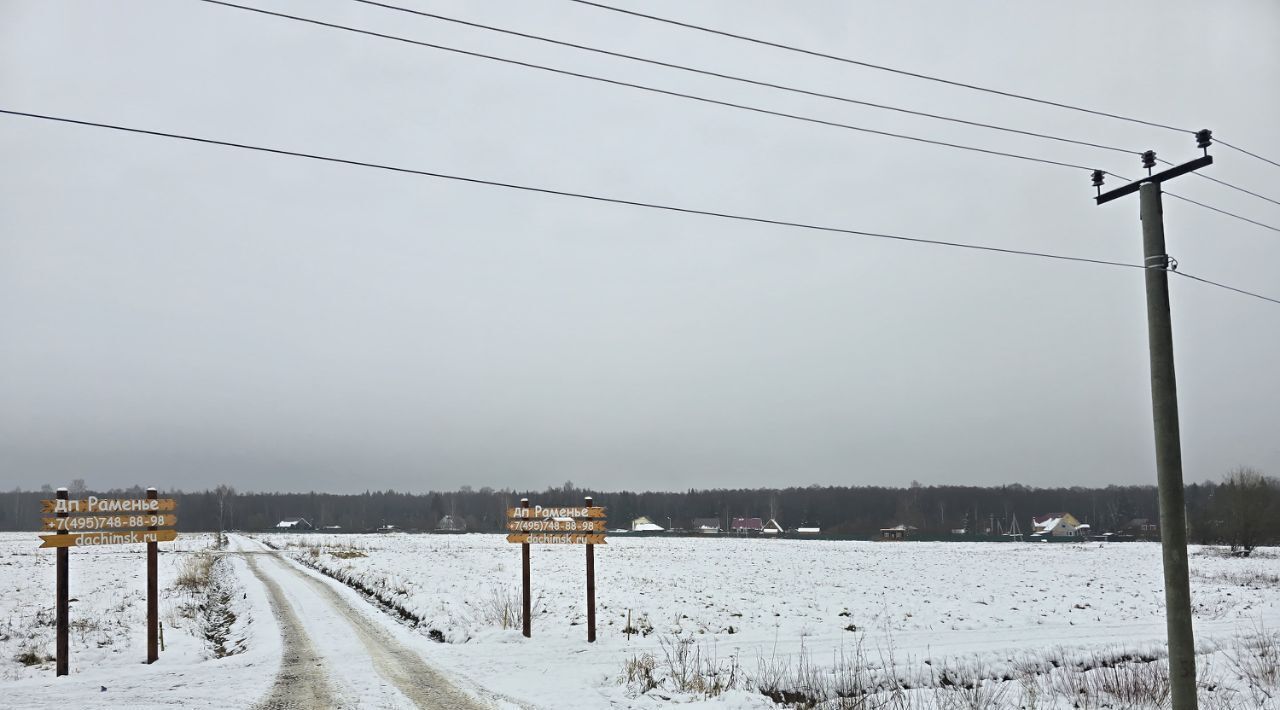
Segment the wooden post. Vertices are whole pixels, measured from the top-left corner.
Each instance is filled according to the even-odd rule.
[[[522,629],[523,637],[531,638],[531,580],[530,557],[530,544],[526,541],[522,546],[522,580],[523,584],[522,595]],[[521,508],[529,509],[529,502],[528,498],[521,498]]]
[[[154,542],[147,542],[147,664],[154,663],[158,658],[158,573],[157,569],[158,543]],[[157,490],[149,487],[146,492],[146,498],[152,500],[157,498]],[[154,526],[148,526],[150,532],[158,529]]]
[[[55,672],[56,676],[69,675],[69,572],[68,568],[69,554],[69,547],[59,547],[56,551],[56,667]],[[66,488],[58,488],[56,494],[57,499],[63,501],[68,500],[68,492]],[[57,518],[66,518],[68,514],[65,509],[56,513]],[[67,530],[57,530],[58,535],[67,535]]]
[[[596,641],[596,619],[595,584],[594,545],[589,543],[586,546],[586,581],[587,603],[587,639],[589,643]],[[589,508],[593,506],[593,498],[588,496],[584,498],[585,506]]]

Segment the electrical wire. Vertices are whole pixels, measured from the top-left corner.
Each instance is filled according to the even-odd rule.
[[[753,79],[595,47],[462,19],[374,0],[350,0],[357,3],[483,30],[656,66],[809,96],[959,124],[1133,155],[1140,155],[1143,151],[965,119],[862,100]],[[1280,201],[1197,171],[1198,177],[1278,205]],[[1172,162],[1159,158],[1160,163],[1172,166]]]
[[[1100,259],[924,238],[744,215],[670,205],[477,178],[283,149],[86,120],[0,108],[0,114],[196,143],[232,148],[324,162],[375,169],[519,191],[636,207],[666,212],[696,215],[736,221],[904,242],[1089,264],[1146,270],[1145,265]],[[1181,274],[1201,282],[1249,296],[1279,303],[1276,299],[1186,274]]]
[[[1088,171],[1094,170],[1087,166],[1032,156],[875,129],[721,100],[552,67],[373,31],[234,3],[223,0],[199,0],[206,3],[360,34],[497,62],[669,96],[761,114],[903,140],[1014,159]]]
[[[1199,172],[1192,173],[1199,177],[1224,186],[1252,196],[1280,206],[1280,201],[1260,194],[1227,182]]]
[[[358,3],[422,17],[603,55],[686,72],[706,76],[808,96],[959,124],[1133,155],[1138,157],[1142,151],[1032,131],[884,104],[785,85],[624,53],[461,19],[373,0],[350,0]]]
[[[1176,127],[1160,123],[1035,97],[953,80],[826,53],[708,27],[609,5],[591,0],[569,0],[575,3],[613,12],[730,38],[872,69],[1006,97],[1080,112],[1173,131],[1194,134],[1194,130]]]
[[[1280,168],[1280,162],[1270,159],[1245,149],[1226,142],[1215,136],[1214,139],[1215,142],[1228,148],[1270,164]]]
[[[1261,227],[1276,232],[1280,232],[1280,228],[1245,217],[1177,194],[1165,190],[1164,194],[1194,205]]]
[[[412,39],[315,19],[238,4],[224,0],[199,0],[206,3],[268,16],[275,17],[448,52],[579,78],[710,104],[820,125],[932,145],[1080,170],[1093,171],[1090,167],[1055,160],[862,127],[849,124],[725,101],[546,66]],[[1276,231],[1274,227],[1192,200],[1187,201],[1225,215]]]
[[[858,66],[1005,97],[1177,132],[1195,134],[1194,130],[1104,111],[958,81],[817,51],[686,22],[618,7],[591,0],[569,0],[582,5],[752,43]],[[1221,145],[1280,168],[1279,162],[1226,142],[1215,136],[1214,140]]]
[[[1171,273],[1199,282],[1221,288],[1241,294],[1278,304],[1280,304],[1280,299],[1270,297],[1253,292],[1248,291],[1183,272],[1174,270]]]

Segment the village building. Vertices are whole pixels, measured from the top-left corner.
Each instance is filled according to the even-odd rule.
[[[919,529],[914,526],[904,524],[900,524],[889,528],[884,528],[880,529],[880,540],[903,540],[907,539]]]
[[[303,518],[287,518],[280,521],[275,525],[275,529],[280,530],[291,530],[295,531],[302,530],[313,530],[314,526]]]
[[[772,518],[765,522],[762,528],[761,533],[765,535],[781,535],[784,531],[781,525],[776,520]]]
[[[1083,524],[1071,514],[1066,512],[1039,515],[1032,518],[1032,532],[1031,537],[1041,539],[1052,537],[1057,538],[1073,538],[1078,536],[1078,532]],[[1089,530],[1088,526],[1084,526],[1086,535]]]
[[[739,535],[751,535],[760,534],[763,529],[763,522],[761,518],[757,517],[747,518],[745,517],[733,518],[731,528],[731,532]]]
[[[818,535],[821,531],[821,527],[810,525],[803,525],[795,529],[795,533],[802,535]]]
[[[1146,518],[1133,518],[1123,525],[1119,532],[1126,535],[1130,535],[1136,538],[1159,538],[1159,529],[1156,521]]]
[[[702,534],[717,534],[721,532],[721,525],[718,518],[696,518],[692,520],[691,531]]]
[[[664,528],[656,524],[649,518],[645,516],[641,516],[632,520],[631,527],[631,532],[663,532]]]

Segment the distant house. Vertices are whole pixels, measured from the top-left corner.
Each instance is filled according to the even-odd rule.
[[[286,518],[276,524],[275,529],[280,530],[313,530],[314,526],[303,518]]]
[[[883,540],[904,540],[914,534],[918,529],[914,526],[904,524],[900,524],[889,528],[884,528],[880,530],[880,538]]]
[[[466,523],[461,517],[452,515],[445,515],[439,521],[435,529],[435,533],[446,534],[458,534],[466,532]]]
[[[377,528],[376,532],[381,533],[390,533],[396,531],[396,526],[391,524],[383,524]]]
[[[807,525],[803,525],[795,529],[795,533],[802,535],[816,535],[820,534],[821,528],[817,526]]]
[[[731,532],[741,535],[760,534],[763,529],[763,522],[761,518],[757,517],[750,518],[741,517],[732,519]]]
[[[1120,528],[1120,532],[1124,534],[1131,535],[1135,537],[1158,537],[1159,528],[1156,521],[1145,518],[1133,518]]]
[[[716,534],[721,532],[721,526],[718,518],[695,518],[692,522],[691,528],[693,532],[704,534]]]
[[[650,519],[644,516],[640,516],[632,521],[631,526],[631,531],[636,532],[661,532],[665,529],[656,524]]]
[[[1041,539],[1051,537],[1077,537],[1078,532],[1082,525],[1072,514],[1064,512],[1040,515],[1032,518],[1032,537]],[[1088,526],[1084,530],[1087,535]]]
[[[764,523],[761,533],[765,535],[781,535],[784,531],[781,525],[774,519],[771,519]]]
[[[339,531],[342,529],[340,525],[333,524],[335,525],[327,525],[320,528],[324,531],[331,531],[329,532]]]

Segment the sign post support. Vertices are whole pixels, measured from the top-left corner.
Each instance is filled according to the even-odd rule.
[[[56,676],[69,675],[69,548],[59,546],[56,551]],[[57,499],[65,502],[68,498],[68,492],[66,488],[58,488],[56,494]],[[65,509],[56,513],[57,518],[66,518],[68,514]],[[57,535],[67,535],[67,530],[59,530]]]
[[[158,548],[158,542],[147,542],[147,664],[154,663],[158,658],[158,572],[157,568]],[[157,490],[153,487],[147,489],[145,497],[149,500],[157,499]],[[150,532],[158,529],[155,525],[147,527]]]
[[[530,556],[530,544],[526,541],[522,546],[522,579],[523,583],[522,598],[522,629],[523,637],[531,638],[531,579]],[[521,498],[521,508],[529,509],[529,502],[528,498]]]
[[[595,574],[594,553],[594,544],[589,543],[585,545],[587,610],[587,639],[589,643],[595,642],[596,636]],[[589,496],[584,498],[585,507],[589,508],[593,507],[593,498]]]

